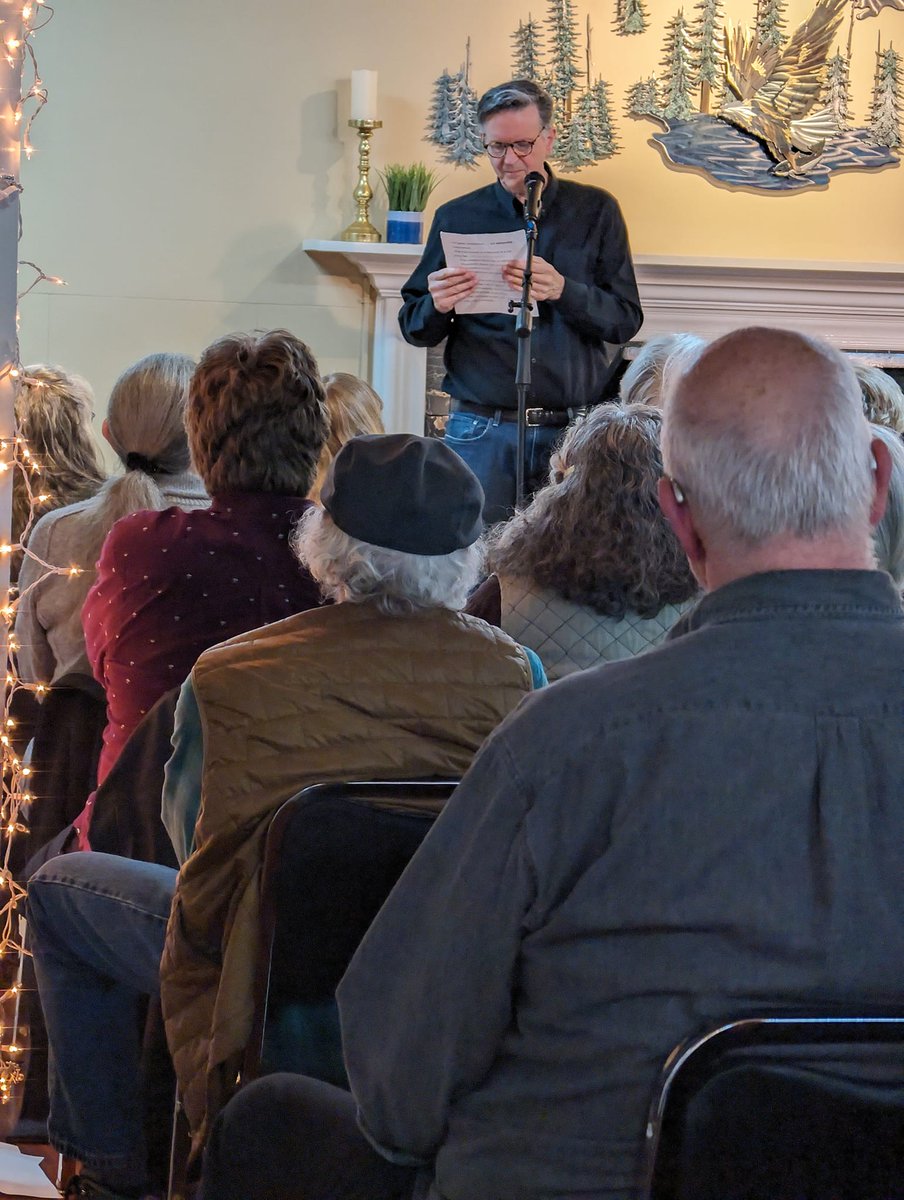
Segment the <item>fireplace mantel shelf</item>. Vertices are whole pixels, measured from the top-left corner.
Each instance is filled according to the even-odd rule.
[[[666,332],[689,331],[709,338],[752,323],[795,329],[828,339],[843,349],[882,355],[904,356],[904,264],[876,264],[793,262],[710,258],[694,259],[637,255],[634,263],[646,320],[637,338],[640,342]],[[317,258],[338,255],[353,263],[370,282],[376,298],[372,382],[386,403],[388,429],[417,431],[423,428],[426,352],[403,342],[397,322],[402,286],[422,254],[423,246],[305,239],[302,249]]]

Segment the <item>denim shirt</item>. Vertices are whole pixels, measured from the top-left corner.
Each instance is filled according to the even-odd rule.
[[[673,1046],[719,1020],[776,1008],[904,1001],[904,796],[904,610],[888,576],[872,571],[787,571],[742,578],[705,597],[684,624],[684,634],[638,658],[581,672],[527,699],[487,742],[363,941],[338,991],[347,1068],[363,1131],[386,1156],[423,1165],[429,1195],[450,1200],[633,1200],[641,1195],[640,1170],[647,1111],[656,1074]]]

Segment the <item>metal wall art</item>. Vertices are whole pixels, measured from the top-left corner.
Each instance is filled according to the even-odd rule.
[[[796,28],[787,27],[782,0],[759,0],[751,28],[722,19],[722,0],[699,0],[692,23],[679,11],[667,26],[661,74],[642,79],[629,89],[627,105],[630,116],[654,119],[665,130],[653,136],[671,163],[700,170],[722,184],[783,192],[828,183],[833,171],[883,168],[900,161],[896,151],[902,144],[904,60],[892,47],[878,47],[867,124],[853,125],[850,75],[854,20],[876,15],[883,7],[904,8],[904,0],[821,0]],[[848,14],[846,47],[835,45]]]
[[[736,0],[697,0],[690,9],[679,8],[665,21],[665,32],[649,74],[629,86],[625,97],[627,115],[659,126],[651,139],[671,166],[698,171],[720,185],[784,192],[827,184],[834,171],[873,170],[898,165],[904,137],[904,56],[878,38],[870,96],[852,97],[851,71],[855,24],[885,12],[904,12],[904,0],[817,0],[810,14],[796,26],[787,16],[788,0],[744,0],[752,6],[749,24],[731,20],[724,11],[741,12]],[[542,22],[528,14],[513,33],[512,77],[536,80],[552,94],[558,135],[552,156],[561,171],[574,172],[619,152],[611,84],[593,71],[590,15],[581,29],[574,0],[548,0]],[[452,164],[473,168],[484,151],[476,115],[478,91],[471,85],[470,38],[463,66],[455,75],[444,71],[435,83],[426,136]],[[638,34],[653,47],[647,0],[613,0],[610,39]]]

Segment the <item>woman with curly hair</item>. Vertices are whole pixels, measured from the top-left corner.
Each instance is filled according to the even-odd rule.
[[[698,590],[684,555],[657,502],[657,483],[663,471],[659,443],[661,413],[648,405],[611,403],[597,406],[584,418],[570,426],[550,463],[550,481],[512,521],[490,532],[486,560],[492,574],[473,595],[466,611],[492,622],[540,655],[550,681],[605,661],[631,657],[662,641]]]

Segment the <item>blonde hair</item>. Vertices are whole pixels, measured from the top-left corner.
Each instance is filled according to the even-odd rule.
[[[855,359],[851,359],[852,364],[860,385],[864,412],[870,423],[888,428],[899,434],[904,434],[904,392],[892,377],[878,367],[869,366]]]
[[[330,465],[342,447],[353,438],[360,435],[385,433],[382,417],[382,402],[379,396],[368,383],[349,373],[339,372],[323,377],[330,428],[329,437],[322,450],[314,483],[308,497],[319,504],[321,489]]]
[[[704,339],[689,333],[669,333],[652,338],[645,342],[625,372],[620,382],[619,401],[623,404],[640,403],[661,407],[665,372],[670,361],[677,356],[692,356],[698,354],[705,345]]]
[[[170,505],[157,481],[159,476],[176,475],[189,470],[191,464],[184,419],[188,390],[195,364],[189,357],[180,354],[156,353],[145,357],[125,370],[113,385],[108,404],[105,433],[108,441],[122,462],[126,472],[106,482],[100,492],[100,505],[86,516],[85,527],[89,534],[89,551],[99,552],[107,533],[116,521],[134,511],[164,509]]]
[[[15,401],[16,428],[41,470],[32,482],[17,469],[13,484],[12,541],[17,542],[28,534],[32,514],[34,520],[45,513],[94,495],[106,479],[91,426],[94,394],[88,381],[57,366],[36,364],[23,368]],[[46,500],[37,501],[36,494],[47,496]]]

